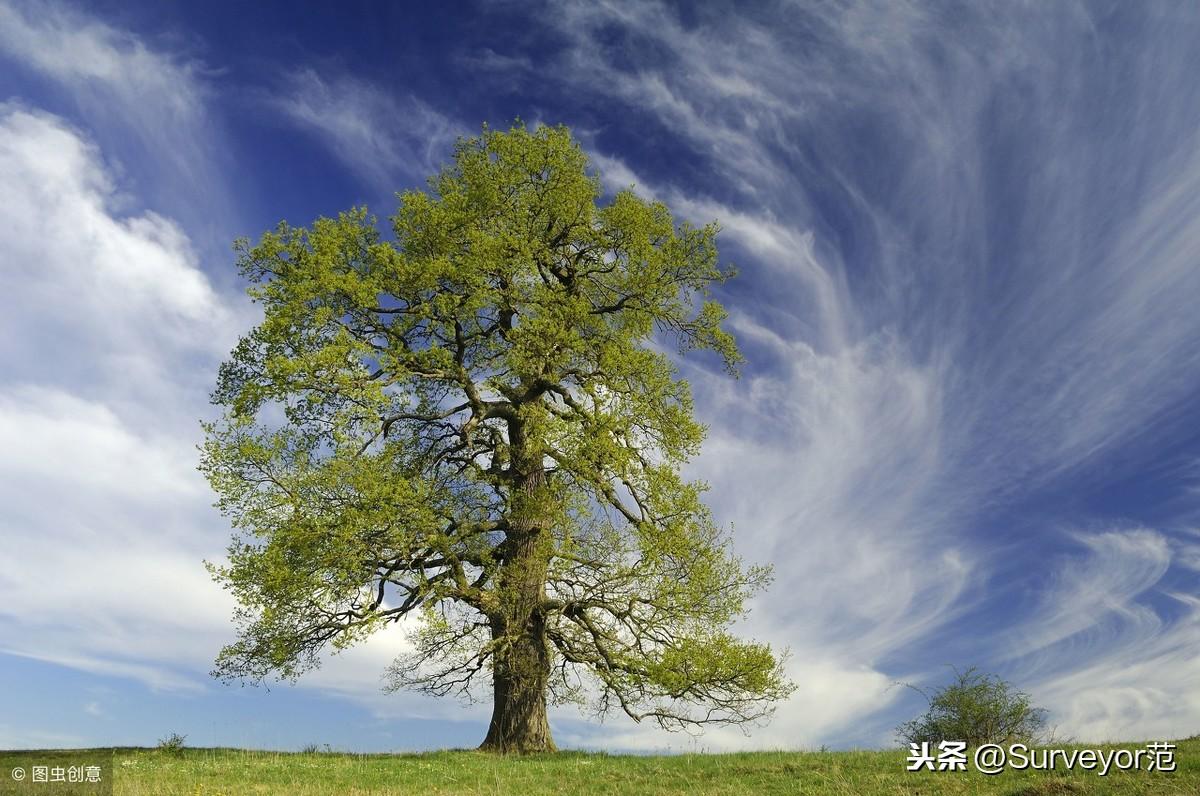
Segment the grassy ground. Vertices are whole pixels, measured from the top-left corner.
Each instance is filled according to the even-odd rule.
[[[361,755],[330,753],[280,753],[217,749],[189,749],[177,754],[141,749],[114,749],[105,771],[117,796],[241,796],[245,794],[286,794],[297,796],[340,796],[344,794],[513,794],[517,796],[560,794],[843,794],[847,796],[925,796],[987,794],[1010,796],[1068,796],[1074,794],[1130,794],[1194,796],[1200,793],[1200,738],[1178,742],[1176,772],[1119,771],[1101,777],[1095,771],[1053,772],[1007,770],[993,777],[975,772],[906,772],[904,751],[772,752],[719,755],[621,756],[567,752],[555,755],[505,758],[465,751],[394,755]],[[49,785],[26,782],[14,791],[9,773],[14,765],[28,763],[42,753],[0,752],[0,793],[46,794],[66,792]]]

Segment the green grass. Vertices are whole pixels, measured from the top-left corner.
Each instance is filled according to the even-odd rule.
[[[559,794],[810,794],[937,796],[943,794],[1025,796],[1070,796],[1074,794],[1130,794],[1194,796],[1200,793],[1200,737],[1179,742],[1176,754],[1178,770],[1172,773],[1137,771],[1111,772],[1102,778],[1094,772],[1007,771],[994,777],[974,772],[906,772],[904,751],[780,752],[662,756],[627,756],[566,752],[553,755],[506,758],[470,751],[388,755],[256,752],[225,749],[186,749],[176,754],[149,749],[111,749],[115,796],[241,796],[245,794],[286,794],[298,796],[340,796],[344,794],[512,794],[516,796]],[[0,778],[7,779],[16,754],[32,760],[40,753],[0,752]],[[6,790],[0,783],[0,793],[58,793],[41,784],[36,790],[27,782],[25,790]],[[1139,748],[1136,743],[1101,748]]]

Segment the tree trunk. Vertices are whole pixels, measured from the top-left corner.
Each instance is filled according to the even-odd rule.
[[[497,645],[493,654],[493,711],[487,735],[479,749],[504,753],[552,752],[556,750],[548,723],[546,697],[551,663],[542,611],[549,556],[547,531],[540,525],[537,501],[546,477],[539,461],[517,485],[520,494],[511,529],[504,545],[504,561],[500,575],[500,605],[497,614],[490,618],[493,642]]]
[[[519,636],[501,639],[502,649],[497,651],[493,671],[493,711],[487,735],[479,749],[489,751],[520,754],[556,751],[547,718],[546,692],[549,673],[549,660],[542,621],[536,616]]]

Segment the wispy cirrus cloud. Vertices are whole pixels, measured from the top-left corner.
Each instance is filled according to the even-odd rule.
[[[1176,737],[1194,727],[1200,706],[1200,668],[1194,652],[1200,642],[1200,578],[1189,563],[1200,549],[1193,540],[1175,541],[1162,532],[1144,528],[1109,530],[1080,537],[1080,549],[1064,562],[1037,609],[1010,636],[1016,664],[1037,699],[1049,709],[1054,722],[1064,732],[1092,740]],[[1171,569],[1172,563],[1181,564],[1183,571]]]
[[[738,549],[751,560],[773,562],[776,568],[771,594],[757,601],[745,631],[791,651],[790,673],[800,688],[766,728],[707,732],[701,742],[707,749],[815,745],[847,732],[897,699],[893,678],[875,666],[888,655],[920,642],[970,608],[978,565],[973,550],[953,532],[970,506],[964,491],[952,491],[945,433],[944,374],[936,363],[920,362],[895,331],[865,334],[842,273],[830,268],[814,249],[812,232],[774,217],[688,196],[675,186],[657,184],[612,155],[594,158],[609,190],[629,187],[661,200],[694,223],[720,219],[725,253],[750,258],[753,278],[769,278],[777,293],[798,299],[789,307],[731,305],[730,327],[751,359],[738,382],[696,363],[683,363],[703,417],[718,418],[691,473],[711,484],[710,498],[721,519],[735,524]],[[618,721],[612,729],[593,732],[589,743],[675,749],[677,742],[653,729],[626,730]]]
[[[82,100],[86,92],[101,92],[92,98],[96,103],[117,101],[122,113],[133,113],[146,123],[134,123],[129,126],[144,135],[162,135],[176,145],[180,143],[179,129],[199,127],[208,90],[199,76],[200,66],[146,45],[140,38],[62,4],[41,1],[21,2],[6,0],[0,4],[0,46],[7,55],[52,78],[78,88]]]
[[[120,166],[125,178],[138,189],[132,195],[185,222],[201,251],[227,251],[228,241],[224,239],[237,204],[227,180],[230,169],[224,133],[210,109],[217,96],[210,81],[216,75],[197,58],[187,56],[174,40],[175,49],[153,45],[129,31],[111,25],[72,5],[44,0],[3,0],[0,4],[0,57],[44,79],[65,96],[86,120],[90,132]]]
[[[1030,14],[997,7],[951,18],[926,5],[903,3],[778,8],[772,15],[681,14],[661,3],[630,6],[566,2],[540,18],[567,46],[549,76],[574,97],[657,123],[685,169],[668,169],[609,153],[595,159],[612,189],[634,183],[694,221],[723,220],[723,247],[755,289],[728,292],[732,327],[752,356],[745,377],[734,386],[698,367],[686,368],[704,416],[721,418],[693,470],[710,481],[719,516],[736,523],[740,548],[751,558],[776,561],[777,582],[751,621],[758,634],[793,646],[801,691],[753,745],[885,727],[891,680],[937,678],[944,660],[921,661],[917,648],[968,650],[1001,666],[1005,656],[981,633],[975,645],[945,642],[971,620],[1020,635],[1026,653],[1007,670],[1044,684],[1065,731],[1089,738],[1122,721],[1127,732],[1151,726],[1151,712],[1114,704],[1106,717],[1067,707],[1077,671],[1116,673],[1119,656],[1102,639],[1138,640],[1142,676],[1192,642],[1187,621],[1163,621],[1160,604],[1187,552],[1172,552],[1178,532],[1064,533],[1059,518],[1026,514],[1007,536],[994,536],[992,516],[1010,516],[1047,489],[1087,489],[1116,456],[1138,458],[1179,429],[1181,401],[1200,384],[1200,318],[1186,309],[1200,293],[1194,158],[1200,104],[1185,69],[1198,55],[1187,35],[1198,23],[1149,15],[1143,40],[1104,51],[1092,8],[1068,4]],[[1042,574],[1042,600],[1030,614],[999,610],[985,592],[1011,563],[1015,555]],[[857,703],[817,677],[806,687],[803,661],[830,661],[848,684],[871,672],[875,698]],[[1087,556],[1039,558],[1039,548],[1073,544]],[[1172,712],[1176,732],[1200,717],[1187,707]],[[835,703],[837,723],[812,720]],[[1123,85],[1107,79],[1115,69],[1131,76]]]
[[[463,131],[457,123],[418,97],[393,93],[345,74],[323,75],[311,68],[303,68],[285,76],[280,89],[269,97],[269,102],[299,126],[317,136],[337,158],[350,168],[367,184],[384,193],[390,194],[406,183],[421,179],[434,172],[447,155],[456,137]]]
[[[1071,655],[1085,657],[1094,648],[1102,649],[1114,642],[1141,645],[1159,635],[1164,623],[1153,609],[1143,601],[1162,580],[1172,560],[1171,546],[1163,534],[1150,529],[1137,528],[1126,530],[1113,530],[1075,535],[1076,546],[1069,555],[1063,556],[1027,619],[1000,645],[1006,656],[1024,659],[1026,669],[1033,673],[1039,663],[1060,668],[1065,656],[1053,654],[1069,646]]]

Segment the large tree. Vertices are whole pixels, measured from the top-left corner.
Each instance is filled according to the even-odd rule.
[[[362,208],[317,221],[308,229],[281,225],[254,244],[238,242],[240,268],[265,315],[223,364],[212,400],[226,409],[221,420],[207,426],[202,467],[238,531],[225,564],[209,568],[238,599],[239,639],[220,653],[214,674],[229,679],[292,678],[318,663],[323,648],[341,649],[392,623],[410,626],[412,650],[389,669],[390,687],[415,687],[434,694],[475,694],[490,681],[494,710],[482,748],[505,752],[553,750],[546,701],[590,703],[601,715],[612,709],[671,728],[759,720],[791,689],[768,645],[738,640],[728,632],[750,594],[768,582],[768,568],[743,566],[701,500],[705,484],[683,480],[679,469],[698,449],[706,429],[693,418],[693,399],[657,342],[673,336],[682,351],[709,348],[733,371],[740,356],[708,289],[732,275],[718,266],[714,226],[676,224],[666,207],[622,190],[604,205],[599,181],[566,128],[518,126],[458,142],[453,162],[430,180],[430,190],[403,193],[387,241]]]

